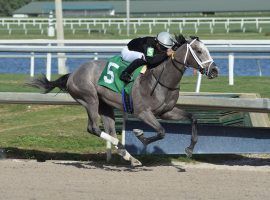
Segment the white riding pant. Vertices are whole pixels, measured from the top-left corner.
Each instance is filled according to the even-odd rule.
[[[127,46],[123,48],[121,52],[121,56],[123,60],[130,62],[132,62],[137,59],[145,59],[144,54],[140,52],[134,51],[130,51]]]

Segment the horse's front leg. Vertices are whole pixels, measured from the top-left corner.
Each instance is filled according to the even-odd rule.
[[[158,140],[159,140],[163,139],[165,135],[165,131],[164,129],[158,121],[154,115],[151,111],[142,111],[137,117],[150,126],[156,130],[157,134],[158,135],[154,136],[148,138],[144,137],[143,132],[142,130],[136,129],[133,130],[137,138],[145,145],[147,145]]]
[[[197,132],[197,120],[192,114],[180,109],[176,107],[175,107],[170,111],[165,113],[160,116],[161,119],[170,120],[190,120],[192,124],[192,131],[191,142],[189,146],[185,150],[187,156],[190,157],[192,156],[193,150],[196,144],[198,139]]]

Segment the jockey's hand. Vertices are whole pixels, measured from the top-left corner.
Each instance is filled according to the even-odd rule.
[[[175,52],[171,49],[167,49],[167,56],[170,56],[168,57],[173,56],[171,55]]]

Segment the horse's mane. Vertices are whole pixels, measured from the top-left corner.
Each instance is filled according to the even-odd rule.
[[[181,46],[182,45],[186,43],[187,42],[185,38],[182,34],[177,34],[179,35],[175,34],[174,34],[176,42],[177,42],[177,44]]]
[[[189,37],[193,40],[195,39],[199,41],[200,41],[199,37],[197,36],[191,36]]]
[[[181,34],[174,34],[175,41],[176,43],[174,48],[175,48],[174,50],[178,49],[179,47],[188,42],[185,37]],[[194,36],[190,36],[190,39],[198,39],[196,40],[200,41],[199,38],[200,37]]]

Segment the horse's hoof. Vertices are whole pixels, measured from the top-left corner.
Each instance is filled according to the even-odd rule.
[[[185,152],[187,157],[190,158],[192,157],[193,151],[193,150],[188,147],[186,149],[185,147]]]
[[[142,142],[145,147],[149,144],[149,143],[148,139],[144,137],[144,133],[143,130],[139,129],[133,129],[133,132],[138,139]]]
[[[133,129],[133,132],[137,138],[138,137],[143,136],[143,130],[139,129]]]
[[[142,163],[138,160],[134,158],[131,158],[131,166],[133,167],[137,167],[142,166]]]

